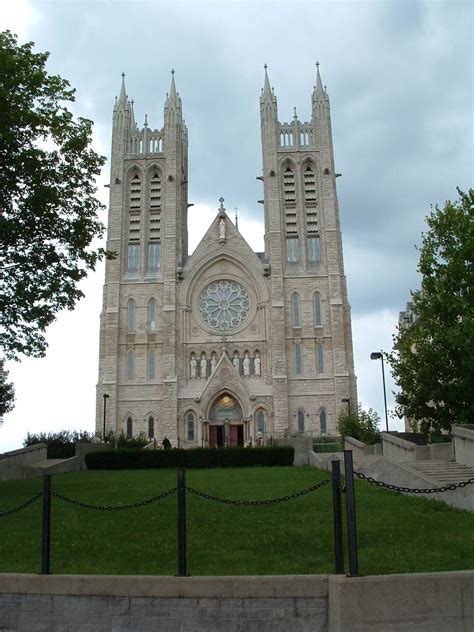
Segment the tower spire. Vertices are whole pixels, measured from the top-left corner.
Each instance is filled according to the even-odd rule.
[[[174,74],[175,73],[174,69],[171,69],[171,76],[172,74],[171,83],[169,97],[170,100],[176,100],[177,96]]]
[[[268,67],[266,63],[264,64],[265,74],[263,93],[263,97],[265,98],[269,98],[271,99],[273,95],[272,92],[269,80],[267,69]]]
[[[324,95],[324,89],[322,83],[319,68],[320,65],[318,60],[316,64],[317,69],[316,82],[314,93],[316,95]]]
[[[128,104],[128,102],[125,85],[125,74],[126,73],[122,72],[122,79],[120,92],[118,100],[116,104],[118,108],[119,107],[126,108]]]
[[[171,71],[171,80],[170,91],[167,96],[165,104],[165,122],[175,121],[177,116],[177,120],[182,120],[181,105],[181,100],[176,90],[175,80],[174,75],[175,72],[173,68]]]

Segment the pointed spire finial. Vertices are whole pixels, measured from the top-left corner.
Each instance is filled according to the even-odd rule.
[[[123,108],[127,108],[127,98],[125,84],[125,74],[123,71],[121,75],[122,79],[120,92],[118,100],[118,104],[120,104]]]
[[[239,208],[235,207],[235,226],[238,231],[238,209]]]
[[[268,67],[266,63],[264,64],[265,76],[264,83],[263,96],[272,96],[272,92],[267,71]]]
[[[318,61],[316,62],[317,72],[317,76],[316,80],[315,93],[323,93],[324,91],[320,75],[319,67],[320,65]]]
[[[146,115],[145,113],[145,118],[144,127],[148,127],[147,113]]]
[[[296,107],[296,105],[294,108],[294,117],[293,117],[296,121],[298,117],[297,115]]]
[[[169,96],[170,99],[176,99],[177,95],[176,90],[174,75],[175,73],[174,69],[171,69],[171,73],[172,77],[171,80],[171,84]]]

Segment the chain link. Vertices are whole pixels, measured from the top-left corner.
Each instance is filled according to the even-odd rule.
[[[21,505],[12,509],[2,512],[0,512],[0,518],[19,512],[25,508],[32,504],[41,497],[43,492],[41,491],[35,495],[27,501]]]
[[[390,484],[377,480],[372,477],[366,477],[363,473],[354,471],[354,473],[358,478],[366,481],[379,487],[381,487],[395,491],[417,494],[426,494],[453,491],[457,489],[462,488],[470,484],[474,484],[474,478],[455,484],[448,485],[437,488],[415,488],[403,487]]]
[[[143,507],[163,499],[176,492],[177,487],[174,487],[158,495],[145,500],[127,504],[125,505],[98,505],[87,503],[67,497],[57,491],[51,490],[51,494],[63,501],[76,506],[84,508],[102,511],[116,511],[133,509]]]
[[[291,500],[307,494],[316,490],[327,484],[332,482],[332,479],[325,479],[323,481],[301,491],[281,497],[277,497],[272,499],[258,500],[236,500],[219,497],[196,489],[192,487],[186,486],[187,491],[195,495],[208,500],[212,500],[224,504],[230,504],[240,506],[252,506],[269,505]]]

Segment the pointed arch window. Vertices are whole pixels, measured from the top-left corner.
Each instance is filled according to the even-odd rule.
[[[296,198],[295,175],[293,169],[288,165],[283,172],[283,189],[285,206],[291,207],[296,205]]]
[[[155,364],[156,366],[155,351],[153,350],[149,350],[148,353],[148,359],[147,357],[148,362],[147,371],[148,379],[150,380],[154,380],[155,378]]]
[[[152,333],[156,332],[156,310],[157,312],[156,304],[156,300],[153,298],[148,301],[147,318],[147,323],[148,333]]]
[[[136,319],[136,305],[134,299],[129,299],[127,303],[127,333],[135,333]]]
[[[292,317],[292,323],[293,327],[301,327],[300,310],[300,298],[298,293],[294,292],[291,297]]]
[[[190,412],[187,415],[187,420],[186,418],[187,426],[187,440],[190,441],[194,441],[195,439],[195,418],[194,413]]]
[[[127,438],[132,438],[133,436],[133,422],[132,417],[129,416],[127,419],[126,424],[126,434]]]
[[[158,209],[161,207],[161,203],[162,183],[160,175],[158,171],[154,171],[152,175],[150,181],[150,210]]]
[[[316,186],[315,175],[313,167],[311,164],[307,164],[303,172],[304,189],[305,205],[308,206],[316,206]]]
[[[127,380],[131,381],[132,379],[133,381],[134,373],[134,354],[133,350],[129,350],[127,353]]]
[[[257,413],[257,432],[261,432],[265,435],[265,414],[264,412],[261,408]]]
[[[307,242],[308,244],[308,261],[311,263],[319,263],[321,259],[321,255],[320,240],[319,236],[308,236]]]
[[[153,439],[155,435],[154,434],[154,419],[152,415],[151,414],[148,418],[148,435],[149,439]]]
[[[324,435],[327,431],[327,417],[325,409],[323,408],[320,412],[319,418],[320,424],[320,433]]]
[[[316,346],[316,356],[317,370],[318,374],[324,374],[325,370],[324,353],[324,348],[322,343],[317,343]]]
[[[141,180],[139,175],[136,172],[132,177],[130,183],[130,211],[135,211],[140,209],[141,205]]]
[[[162,196],[162,180],[159,171],[154,171],[151,176],[149,194],[149,236],[150,242],[159,242],[161,237],[161,218]],[[154,267],[149,264],[150,269],[155,269],[159,267],[159,265]]]
[[[296,376],[301,376],[302,374],[302,352],[301,345],[300,343],[296,343],[294,348],[295,360],[295,372]]]
[[[128,246],[127,269],[132,272],[136,272],[139,268],[140,248],[139,244],[129,244]]]
[[[314,324],[317,328],[318,327],[322,326],[322,319],[321,300],[321,296],[319,292],[314,293]]]
[[[295,263],[299,262],[299,241],[297,237],[286,238],[287,252],[287,261],[290,263]]]
[[[297,414],[297,418],[298,432],[302,435],[305,431],[305,415],[304,411],[300,410],[299,410]]]
[[[148,246],[148,269],[152,271],[156,271],[160,268],[161,262],[161,247],[160,243],[150,243]]]

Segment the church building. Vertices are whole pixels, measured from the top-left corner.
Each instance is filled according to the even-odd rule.
[[[318,66],[309,122],[300,122],[296,115],[290,123],[279,123],[275,96],[266,70],[260,103],[263,168],[261,177],[264,210],[265,252],[253,252],[227,213],[221,196],[215,218],[194,252],[188,254],[188,134],[173,74],[164,109],[164,125],[161,129],[139,128],[123,82],[113,114],[110,192],[107,249],[116,253],[116,258],[107,261],[100,328],[100,349],[96,425],[97,434],[111,430],[133,436],[143,433],[161,443],[166,435],[174,447],[245,445],[284,436],[335,434],[339,410],[357,404],[356,379],[354,374],[350,311],[345,281],[328,95],[322,84]]]

